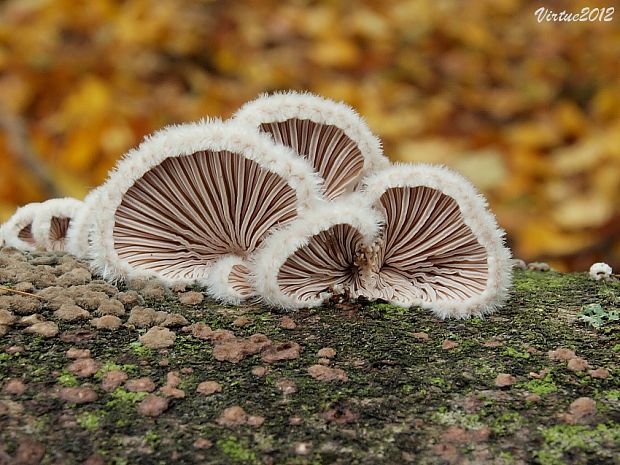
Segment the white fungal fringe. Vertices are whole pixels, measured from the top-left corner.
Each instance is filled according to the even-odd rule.
[[[308,163],[286,147],[274,145],[270,138],[233,123],[212,120],[170,127],[156,133],[126,155],[111,174],[98,195],[100,206],[94,223],[91,253],[94,265],[107,279],[144,276],[155,276],[170,284],[206,279],[213,262],[225,255],[232,254],[246,258],[272,227],[283,225],[320,202],[321,182]]]
[[[96,188],[91,191],[84,199],[80,208],[75,215],[71,223],[66,236],[66,250],[70,253],[81,259],[90,259],[90,255],[89,250],[91,242],[91,235],[97,211],[100,205],[97,195],[100,188]]]
[[[32,235],[37,246],[48,251],[66,251],[67,243],[67,234],[70,229],[73,219],[82,207],[84,202],[74,198],[67,197],[63,198],[51,199],[41,203],[33,219],[32,226]]]
[[[372,133],[363,119],[348,105],[308,93],[285,92],[268,95],[263,94],[253,101],[246,103],[234,116],[234,120],[248,125],[271,135],[276,142],[290,147],[308,160],[325,181],[325,195],[330,200],[355,189],[362,178],[388,166],[390,161],[382,154],[380,142]]]
[[[37,245],[33,236],[32,229],[32,224],[35,217],[41,208],[41,203],[30,203],[17,209],[15,213],[0,228],[0,236],[4,245],[26,251],[33,251],[37,249]]]

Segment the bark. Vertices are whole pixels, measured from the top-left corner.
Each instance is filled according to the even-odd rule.
[[[21,325],[12,325],[0,340],[0,463],[72,463],[149,464],[163,463],[332,464],[336,463],[415,464],[469,463],[484,464],[617,464],[620,456],[620,395],[618,357],[620,349],[620,325],[610,321],[597,330],[577,317],[584,305],[599,303],[606,313],[619,307],[620,284],[591,281],[587,274],[517,271],[512,296],[506,307],[486,319],[442,322],[423,309],[406,310],[379,303],[338,303],[318,309],[287,313],[255,305],[224,307],[206,299],[196,305],[181,304],[176,293],[168,291],[163,299],[151,292],[143,305],[183,316],[191,323],[205,322],[212,331],[198,325],[193,334],[172,326],[176,339],[171,347],[151,350],[138,341],[147,329],[127,325],[128,313],[119,317],[125,325],[115,330],[96,329],[86,320],[58,322],[46,303],[38,313],[59,325],[59,335],[47,338],[26,333]],[[76,367],[67,354],[68,349],[88,349],[94,362],[82,362]],[[130,379],[149,378],[156,387],[152,393],[131,391],[137,386],[153,386],[147,381],[125,382],[120,371]],[[249,338],[257,333],[263,333],[274,343],[270,349],[260,337]]]

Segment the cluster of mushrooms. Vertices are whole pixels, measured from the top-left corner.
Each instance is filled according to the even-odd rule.
[[[229,121],[209,120],[168,127],[146,138],[137,148],[129,151],[103,183],[82,201],[68,198],[24,205],[0,228],[0,242],[24,250],[40,249],[66,251],[91,262],[92,268],[109,281],[155,277],[170,285],[179,283],[203,285],[210,296],[234,305],[251,298],[286,309],[314,307],[334,298],[381,300],[404,307],[418,306],[432,310],[439,317],[463,318],[492,312],[505,301],[511,282],[511,258],[493,214],[489,211],[485,200],[466,179],[445,167],[421,164],[390,164],[364,120],[348,106],[310,94],[289,92],[262,96],[244,105]]]

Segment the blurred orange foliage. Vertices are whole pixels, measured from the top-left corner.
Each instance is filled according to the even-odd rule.
[[[306,89],[353,105],[383,140],[386,152],[393,160],[443,163],[465,173],[487,196],[518,258],[546,260],[561,269],[586,269],[592,262],[603,260],[620,269],[620,11],[615,12],[612,22],[538,22],[533,12],[542,5],[555,11],[579,12],[583,7],[609,7],[615,2],[573,1],[478,0],[469,2],[454,0],[276,1],[138,0],[9,0],[0,4],[0,217],[4,220],[21,204],[61,194],[80,197],[103,180],[117,159],[145,135],[165,125],[210,116],[228,117],[236,108],[259,93],[279,89]]]

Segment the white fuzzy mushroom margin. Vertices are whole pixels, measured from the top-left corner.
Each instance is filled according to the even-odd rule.
[[[287,91],[270,94],[261,94],[258,98],[243,105],[233,116],[233,120],[250,126],[256,130],[265,122],[281,122],[291,119],[306,119],[318,124],[332,125],[342,130],[346,136],[356,143],[364,159],[364,166],[361,175],[363,177],[388,167],[390,162],[383,154],[380,141],[370,130],[364,119],[351,107],[342,102],[337,102],[306,92]]]
[[[96,188],[89,193],[84,199],[80,208],[73,218],[66,237],[66,251],[82,259],[89,259],[90,238],[93,226],[96,210],[99,206],[99,202],[97,196],[100,188]]]

